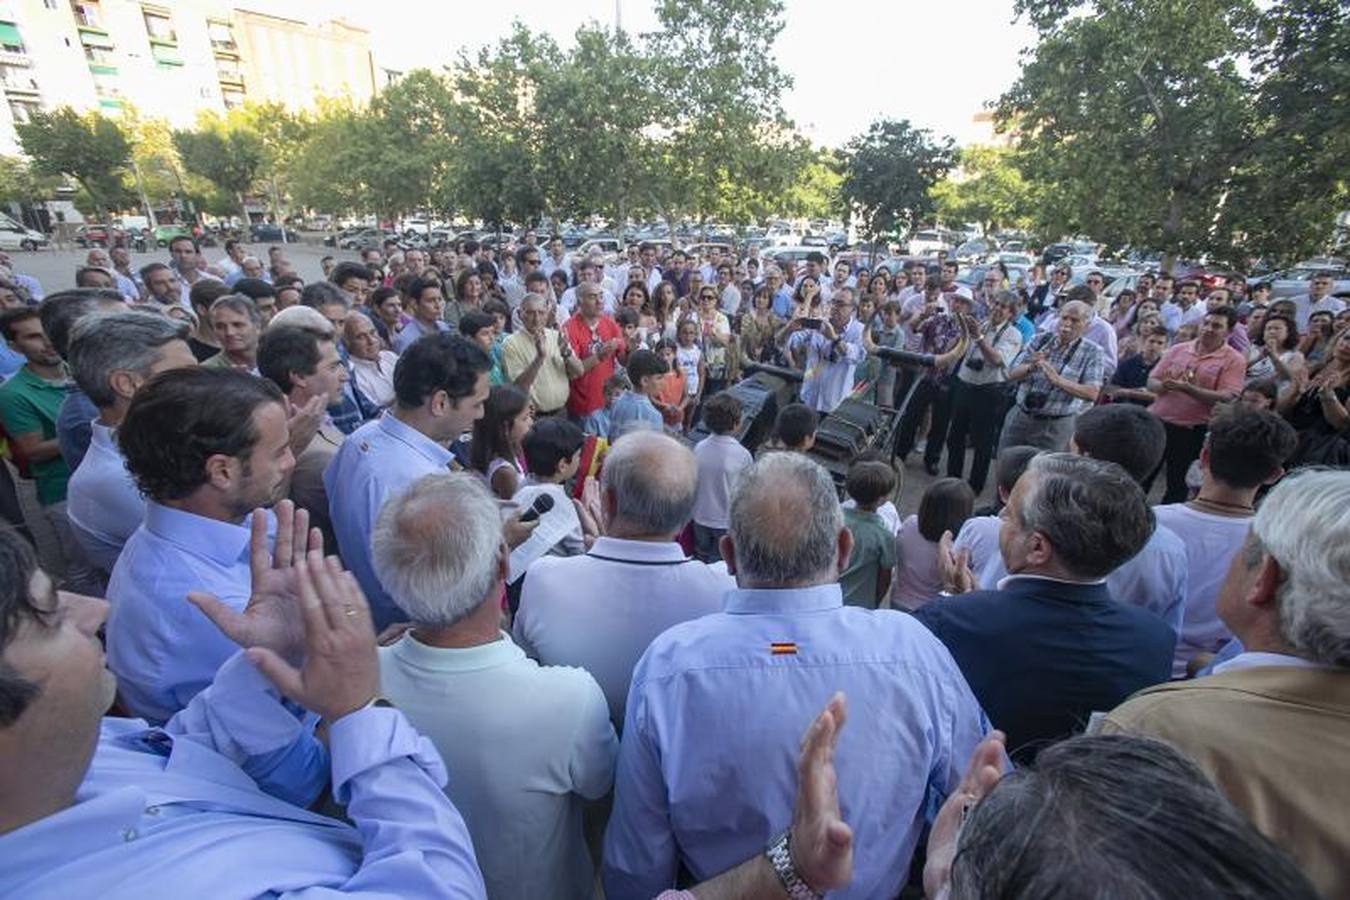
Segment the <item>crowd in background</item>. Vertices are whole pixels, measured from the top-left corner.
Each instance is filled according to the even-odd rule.
[[[411,896],[696,898],[961,896],[1342,896],[1350,887],[1344,759],[1350,715],[1350,316],[1319,275],[1307,296],[1275,301],[1237,279],[1209,290],[1156,273],[1107,301],[1101,275],[1054,267],[1045,282],[1011,284],[996,266],[971,288],[953,260],[873,270],[815,255],[792,261],[630,246],[619,260],[570,256],[557,237],[511,247],[365,251],[361,262],[325,259],[323,280],[304,282],[277,246],[262,260],[234,241],[211,263],[189,237],[170,242],[170,259],[131,270],[125,251],[93,249],[70,287],[49,292],[0,257],[0,423],[7,457],[0,489],[0,847],[0,894],[129,896],[150,880],[216,897],[315,892]],[[852,461],[841,490],[810,454],[820,421],[850,397],[900,409],[894,445]],[[757,455],[739,441],[746,412],[731,391],[751,363],[795,371],[801,385]],[[920,450],[932,481],[913,510],[899,501],[904,458]]]

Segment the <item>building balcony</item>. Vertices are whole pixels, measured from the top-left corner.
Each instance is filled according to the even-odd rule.
[[[19,67],[26,68],[32,66],[32,60],[24,53],[0,50],[0,66]]]
[[[244,77],[242,72],[218,70],[218,81],[224,86],[233,86],[242,90],[245,85]]]
[[[20,98],[30,98],[35,100],[40,98],[40,91],[37,86],[28,82],[20,83],[18,82],[4,81],[0,83],[7,97]]]

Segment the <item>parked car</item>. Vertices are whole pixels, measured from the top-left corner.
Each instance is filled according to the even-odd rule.
[[[385,230],[377,228],[364,228],[338,241],[338,247],[342,249],[359,250],[370,248],[382,249],[383,243],[390,235]]]
[[[1308,293],[1309,283],[1314,275],[1322,271],[1332,271],[1335,277],[1331,293],[1337,295],[1350,290],[1350,271],[1328,267],[1297,267],[1284,270],[1266,276],[1247,278],[1249,288],[1261,283],[1268,283],[1271,287],[1271,299],[1299,296]]]
[[[110,242],[110,229],[106,225],[94,223],[87,223],[80,226],[76,231],[74,238],[75,243],[83,248],[96,247],[108,247]]]
[[[576,247],[575,254],[579,257],[584,257],[595,251],[608,255],[618,254],[621,250],[622,245],[617,237],[606,236],[588,239]]]
[[[160,247],[167,247],[170,241],[177,237],[184,236],[191,237],[191,233],[185,226],[177,224],[157,225],[153,232],[156,245]]]
[[[1043,250],[1041,261],[1044,266],[1050,266],[1075,253],[1074,246],[1072,243],[1055,243],[1047,245]]]
[[[1030,254],[1018,251],[1018,252],[1009,251],[1005,245],[1004,251],[997,253],[997,260],[1007,265],[1014,265],[1026,267],[1030,267],[1034,265],[1034,259]]]
[[[21,249],[26,250],[34,250],[48,246],[49,240],[45,234],[28,228],[13,220],[6,217],[0,220],[0,249],[9,250]]]
[[[968,240],[959,245],[952,254],[959,263],[972,263],[984,261],[986,257],[994,253],[999,249],[997,243],[990,239],[983,238]]]
[[[250,241],[256,243],[275,243],[283,241],[283,230],[280,226],[270,223],[255,223],[249,228]],[[294,243],[300,240],[299,234],[289,229],[285,229],[285,241]]]
[[[914,256],[934,256],[940,251],[952,250],[952,242],[944,232],[936,229],[915,231],[910,237],[906,249],[907,254]]]

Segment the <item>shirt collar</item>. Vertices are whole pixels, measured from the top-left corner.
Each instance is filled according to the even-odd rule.
[[[206,557],[222,565],[230,565],[247,559],[251,533],[249,519],[238,525],[166,506],[146,500],[145,527],[164,540]]]
[[[1058,584],[1080,587],[1106,584],[1106,578],[1083,581],[1076,581],[1038,574],[1011,574],[1006,576],[997,583],[998,589],[1003,589],[1014,582],[1022,580],[1036,580]]]
[[[449,449],[439,444],[400,420],[390,412],[386,412],[378,421],[378,427],[391,437],[404,443],[438,466],[446,466],[453,457]]]
[[[445,648],[431,646],[418,641],[410,631],[393,647],[391,652],[401,660],[418,668],[443,672],[466,672],[499,667],[515,663],[525,658],[524,651],[514,643],[506,633],[499,632],[499,640],[467,648]]]
[[[587,555],[619,561],[646,562],[684,562],[687,558],[679,544],[672,541],[653,542],[606,537],[601,537],[596,539]]]
[[[1304,658],[1287,654],[1258,651],[1246,651],[1231,659],[1214,665],[1212,674],[1262,667],[1323,668],[1320,664]]]
[[[115,430],[111,427],[94,420],[91,424],[91,443],[120,455],[120,450],[114,438]]]
[[[727,592],[724,602],[724,611],[730,614],[758,614],[819,612],[842,607],[842,591],[838,582],[810,587],[774,589],[770,588],[738,589]]]

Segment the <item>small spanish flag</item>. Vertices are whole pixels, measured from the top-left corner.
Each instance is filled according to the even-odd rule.
[[[770,647],[771,655],[777,656],[782,655],[796,655],[798,651],[798,646],[795,642],[779,641],[771,642]]]

